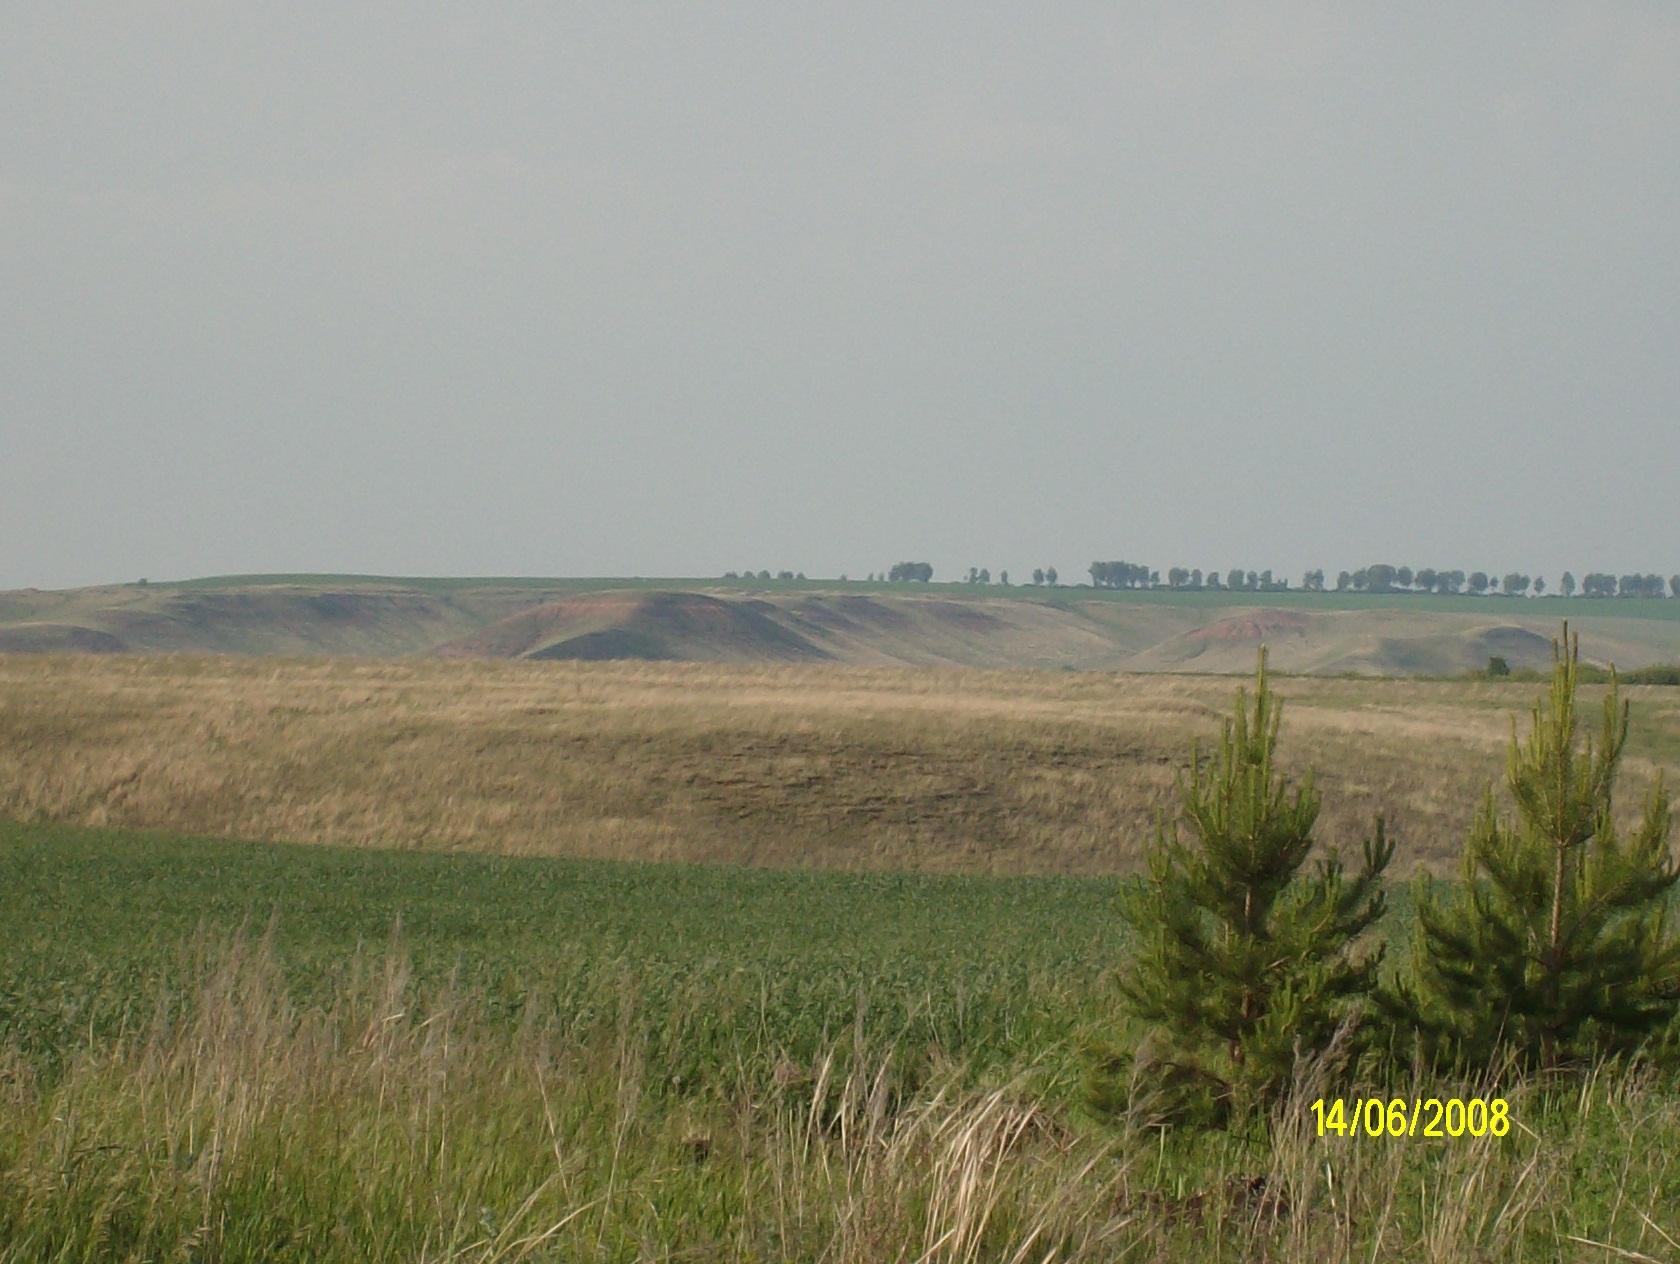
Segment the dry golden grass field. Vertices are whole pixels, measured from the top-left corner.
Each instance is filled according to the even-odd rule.
[[[1211,742],[1239,680],[1228,677],[698,664],[34,655],[0,655],[0,816],[301,842],[814,867],[1093,874],[1132,868],[1196,737]],[[1296,773],[1314,766],[1324,798],[1321,839],[1354,847],[1380,810],[1400,842],[1396,871],[1451,868],[1482,789],[1501,773],[1513,715],[1525,718],[1540,684],[1284,678],[1283,760]],[[1680,765],[1680,689],[1629,687],[1635,726],[1621,802],[1631,813],[1658,767]]]

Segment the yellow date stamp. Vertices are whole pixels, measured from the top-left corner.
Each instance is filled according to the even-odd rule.
[[[1373,1097],[1369,1098],[1317,1100],[1312,1105],[1319,1138],[1331,1133],[1338,1136],[1447,1138],[1505,1136],[1511,1128],[1509,1105],[1503,1098],[1488,1099]]]

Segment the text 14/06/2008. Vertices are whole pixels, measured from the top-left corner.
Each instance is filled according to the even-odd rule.
[[[1339,1136],[1452,1138],[1492,1136],[1504,1137],[1511,1127],[1508,1103],[1503,1099],[1394,1098],[1355,1099],[1350,1108],[1342,1099],[1316,1100],[1312,1105],[1320,1138],[1331,1132]]]

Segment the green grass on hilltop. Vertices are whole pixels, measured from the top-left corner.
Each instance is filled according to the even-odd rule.
[[[149,580],[150,587],[213,590],[277,586],[349,588],[396,588],[442,594],[481,589],[524,589],[563,592],[647,589],[660,591],[725,590],[776,592],[822,591],[875,592],[1032,600],[1061,604],[1092,602],[1214,609],[1252,607],[1337,611],[1391,610],[1418,613],[1484,614],[1504,618],[1607,616],[1680,620],[1680,599],[1565,598],[1558,594],[1517,598],[1494,595],[1285,590],[1252,593],[1227,589],[1097,589],[1074,582],[1054,587],[1013,584],[976,585],[954,580],[912,583],[814,577],[800,580],[706,577],[555,577],[521,576],[446,577],[289,573],[210,576],[180,580]]]

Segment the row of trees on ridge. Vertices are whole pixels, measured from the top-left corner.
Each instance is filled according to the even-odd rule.
[[[1501,576],[1490,572],[1436,569],[1376,564],[1336,574],[1334,590],[1383,594],[1412,592],[1419,593],[1524,596],[1542,596],[1547,590],[1546,579],[1512,571]],[[1219,571],[1176,567],[1168,569],[1164,586],[1159,572],[1146,565],[1121,561],[1091,563],[1092,587],[1116,589],[1159,588],[1182,590],[1284,591],[1290,587],[1287,578],[1274,579],[1271,570],[1257,572],[1233,568],[1222,577]],[[1680,597],[1680,573],[1665,580],[1659,575],[1587,573],[1578,586],[1573,573],[1565,571],[1557,589],[1564,596],[1643,598]],[[1316,569],[1302,573],[1301,591],[1326,592],[1326,571]]]
[[[1381,594],[1416,593],[1522,596],[1544,596],[1548,590],[1547,580],[1515,571],[1500,575],[1483,571],[1444,570],[1376,564],[1336,574],[1334,591]],[[1268,570],[1218,569],[1168,568],[1164,584],[1161,572],[1146,565],[1119,560],[1090,564],[1091,587],[1100,589],[1265,592],[1289,591],[1289,580]],[[1680,572],[1666,579],[1656,574],[1587,573],[1578,585],[1573,573],[1565,571],[1556,589],[1563,597],[1612,598],[1680,598]],[[872,572],[869,581],[929,583],[934,569],[928,562],[899,562],[879,576]],[[804,572],[750,570],[724,573],[725,580],[805,580]],[[1327,592],[1326,571],[1314,568],[1301,575],[1300,591]],[[1057,569],[1036,567],[1030,575],[1033,586],[1060,586]],[[961,582],[985,586],[993,583],[990,569],[972,566]],[[997,581],[1007,587],[1010,573],[1001,570]]]

